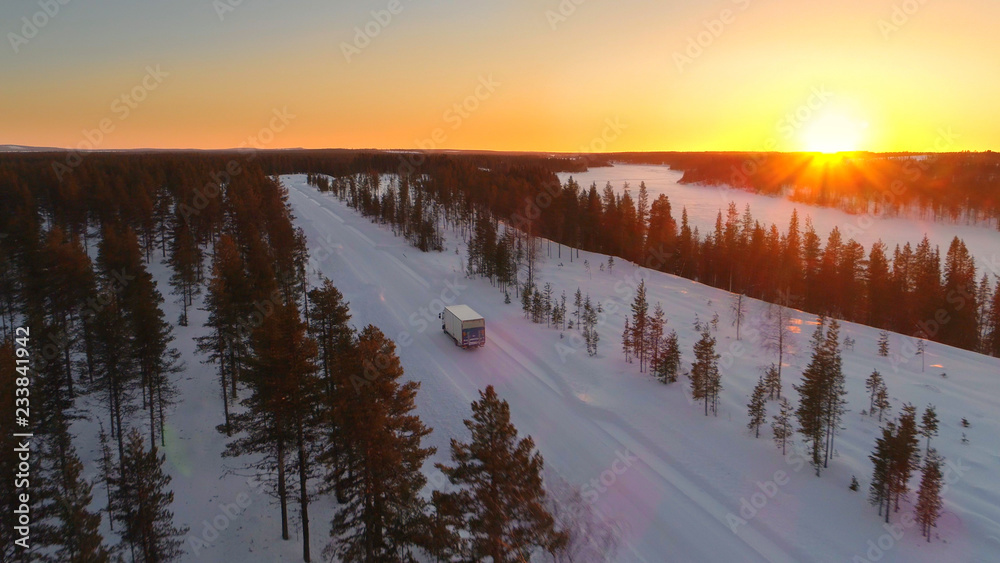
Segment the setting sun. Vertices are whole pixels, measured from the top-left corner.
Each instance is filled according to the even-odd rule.
[[[811,152],[830,153],[847,152],[861,150],[868,124],[867,122],[861,121],[842,114],[833,113],[820,116],[805,128],[801,140],[804,150]]]

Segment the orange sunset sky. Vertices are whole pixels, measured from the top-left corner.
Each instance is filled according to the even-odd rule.
[[[504,1],[372,0],[337,2],[313,0],[175,0],[168,2],[120,0],[45,0],[0,4],[4,44],[0,50],[2,121],[0,144],[96,148],[228,148],[250,143],[259,147],[434,148],[549,151],[762,150],[866,150],[883,151],[984,150],[1000,148],[1000,32],[1000,3],[995,0],[842,0],[827,2],[792,0],[508,0]]]

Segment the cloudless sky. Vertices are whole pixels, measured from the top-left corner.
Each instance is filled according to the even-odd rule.
[[[557,151],[714,150],[983,150],[1000,148],[1000,3],[995,0],[709,0],[332,0],[43,0],[0,2],[0,144],[73,147],[90,138],[96,148],[226,148],[248,143],[261,147],[442,148]],[[357,42],[358,29],[376,32]],[[94,133],[104,121],[107,133]]]

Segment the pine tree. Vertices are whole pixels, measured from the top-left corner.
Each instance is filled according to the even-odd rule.
[[[509,405],[498,397],[493,387],[489,386],[472,405],[473,417],[464,423],[472,435],[469,444],[452,439],[451,452],[454,466],[438,465],[452,484],[464,488],[459,492],[449,494],[466,521],[472,561],[488,558],[497,563],[510,563],[529,560],[538,548],[553,553],[567,542],[567,534],[555,530],[553,518],[545,507],[545,492],[542,482],[543,459],[530,436],[519,440],[516,430],[510,421]]]
[[[73,448],[67,426],[64,421],[58,424],[59,429],[52,439],[56,452],[50,452],[55,490],[52,506],[58,524],[52,535],[55,560],[73,563],[103,563],[111,560],[111,554],[104,544],[104,540],[99,530],[101,518],[99,513],[95,514],[89,511],[89,507],[92,502],[92,485],[83,478],[83,465]]]
[[[115,476],[112,503],[117,518],[123,526],[122,537],[131,547],[134,561],[145,563],[161,563],[176,560],[181,554],[182,538],[188,530],[173,526],[173,514],[169,508],[173,501],[173,493],[167,488],[172,478],[163,472],[164,455],[160,455],[154,443],[146,452],[140,432],[133,428],[128,435],[125,453],[121,460],[119,473]]]
[[[288,540],[288,521],[287,512],[289,469],[297,469],[298,495],[303,536],[303,559],[309,561],[308,479],[313,475],[313,452],[319,440],[318,429],[322,422],[318,415],[323,384],[317,373],[315,342],[307,336],[305,326],[294,303],[279,303],[254,333],[252,354],[249,358],[246,379],[250,394],[242,403],[247,409],[232,417],[233,426],[240,436],[228,444],[224,455],[260,454],[250,468],[276,474],[276,492],[281,510],[282,538]]]
[[[765,386],[768,394],[768,399],[781,398],[781,389],[780,372],[778,368],[775,364],[772,364],[765,370],[764,377]]]
[[[897,429],[897,434],[893,443],[890,471],[890,491],[894,497],[894,507],[898,512],[900,498],[909,492],[909,482],[912,474],[920,464],[918,429],[916,419],[916,408],[906,403],[902,408]]]
[[[551,326],[554,306],[553,295],[553,289],[551,283],[547,283],[543,286],[542,299],[542,314],[545,320],[547,326]]]
[[[648,303],[646,297],[645,281],[641,280],[636,290],[635,296],[631,308],[632,313],[631,332],[629,340],[631,348],[635,357],[639,358],[640,372],[645,371],[645,367],[647,358],[647,351],[646,346],[648,334]]]
[[[200,292],[199,276],[201,271],[202,252],[200,247],[195,239],[188,222],[184,220],[182,215],[178,212],[174,219],[171,240],[169,262],[173,272],[170,279],[170,284],[173,288],[173,294],[180,297],[182,312],[178,324],[186,327],[188,323],[188,307],[193,304],[193,297]]]
[[[632,332],[630,324],[630,319],[626,317],[624,329],[622,335],[622,347],[626,363],[631,363],[631,355],[633,350],[632,339]]]
[[[931,438],[938,435],[938,429],[939,421],[937,417],[934,405],[928,405],[922,417],[920,427],[920,434],[926,438],[925,455],[930,455],[930,442]]]
[[[882,375],[876,370],[866,379],[866,389],[869,393],[870,399],[869,416],[873,416],[875,411],[876,403],[876,395],[883,384]]]
[[[835,437],[840,427],[840,422],[846,410],[846,384],[842,368],[841,354],[839,347],[839,324],[837,320],[833,320],[830,324],[826,337],[824,352],[826,356],[825,381],[825,402],[824,409],[826,438],[824,460],[824,467],[828,467],[829,458],[835,450]]]
[[[875,449],[869,457],[873,464],[873,471],[868,498],[870,503],[879,507],[879,516],[885,511],[885,519],[888,523],[890,509],[892,477],[892,460],[896,431],[896,424],[890,421],[882,429],[880,437],[876,439]]]
[[[733,318],[732,323],[736,328],[736,332],[737,340],[740,340],[740,331],[741,325],[746,315],[746,308],[743,294],[737,294],[733,296],[730,308],[731,313]]]
[[[843,409],[844,386],[839,354],[838,326],[836,321],[831,322],[829,330],[825,331],[827,320],[821,316],[812,338],[812,358],[803,373],[802,383],[794,387],[800,396],[800,402],[796,414],[799,424],[799,431],[803,436],[811,451],[811,462],[819,477],[822,466],[826,468],[833,443],[833,436],[836,432]]]
[[[121,311],[117,294],[105,288],[102,295],[107,304],[94,316],[93,324],[95,340],[95,385],[100,391],[100,400],[106,406],[110,422],[110,430],[112,439],[116,440],[119,458],[124,455],[125,422],[134,410],[136,375],[135,361],[131,353],[131,341],[124,315]]]
[[[915,508],[916,521],[921,525],[922,534],[927,538],[927,542],[931,541],[931,528],[936,526],[937,521],[941,514],[943,503],[941,496],[943,485],[943,474],[941,468],[942,460],[935,450],[929,449],[923,467],[920,485],[917,496],[917,500]]]
[[[431,432],[414,412],[416,394],[420,385],[415,381],[403,382],[403,371],[393,342],[374,326],[369,325],[358,334],[354,344],[357,366],[351,369],[361,372],[350,377],[358,385],[341,387],[338,392],[342,396],[338,403],[345,446],[343,467],[330,478],[341,482],[330,484],[341,489],[344,497],[333,518],[331,533],[333,539],[324,552],[327,556],[335,555],[345,562],[412,561],[411,550],[426,538],[425,503],[420,494],[427,480],[421,472],[422,464],[436,449],[421,447],[421,441]]]
[[[578,287],[575,294],[573,303],[575,308],[574,316],[576,327],[580,330],[582,330],[581,322],[582,320],[582,314],[583,300],[580,288]]]
[[[587,295],[584,304],[583,327],[583,335],[586,345],[587,351],[589,356],[595,356],[597,352],[598,343],[600,339],[597,329],[598,318],[597,312],[593,307],[590,300],[589,295]]]
[[[681,352],[676,331],[671,331],[663,341],[661,357],[657,364],[656,370],[656,374],[659,380],[665,384],[676,382],[681,363]]]
[[[887,357],[889,354],[889,337],[888,332],[884,331],[879,332],[878,343],[878,355],[882,357]]]
[[[747,427],[755,432],[755,437],[759,438],[760,427],[766,420],[766,383],[762,376],[753,389],[748,407],[749,422]]]
[[[792,424],[793,408],[787,397],[782,397],[779,401],[779,413],[773,417],[772,430],[776,445],[781,448],[783,456],[785,455],[787,443],[793,435],[794,429]]]
[[[764,348],[778,354],[776,381],[777,398],[781,398],[781,374],[784,355],[787,349],[792,343],[792,335],[788,326],[790,322],[789,313],[783,304],[774,304],[768,307],[766,323],[762,335]]]
[[[649,363],[650,370],[655,374],[659,372],[659,365],[662,361],[663,351],[663,333],[666,322],[665,314],[660,303],[658,301],[654,307],[653,314],[647,318],[647,342],[645,347],[648,351]]]
[[[210,330],[209,334],[197,338],[197,351],[207,356],[203,362],[217,364],[223,408],[225,429],[227,436],[232,434],[229,405],[231,400],[235,400],[237,385],[246,357],[250,332],[244,318],[244,313],[250,300],[244,265],[234,239],[227,235],[222,235],[216,245],[211,278],[208,285],[208,293],[205,299],[205,308],[208,312],[207,326]]]
[[[531,317],[533,323],[540,324],[546,318],[544,304],[543,294],[539,291],[534,291],[532,296],[531,309]]]
[[[879,422],[881,422],[884,412],[891,407],[888,396],[887,388],[885,384],[881,383],[876,392],[874,407],[879,411]]]
[[[715,347],[716,341],[707,328],[701,333],[701,337],[694,347],[695,360],[692,366],[690,375],[693,400],[704,400],[704,414],[708,415],[710,403],[712,408],[713,414],[717,414],[716,407],[716,400],[718,393],[721,389],[720,375],[718,369],[718,360],[721,356],[715,353]]]
[[[521,297],[522,310],[523,310],[526,319],[532,319],[533,288],[531,284],[526,282],[522,290]]]

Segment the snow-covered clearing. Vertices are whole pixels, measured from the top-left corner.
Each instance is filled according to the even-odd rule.
[[[880,239],[888,246],[890,256],[895,244],[903,245],[908,242],[915,246],[926,234],[932,244],[940,247],[943,257],[955,235],[963,240],[975,258],[979,272],[988,271],[1000,276],[1000,232],[988,227],[865,215],[853,215],[837,209],[809,205],[781,198],[765,196],[721,186],[690,185],[678,183],[684,173],[661,165],[637,165],[622,164],[609,167],[592,168],[583,173],[561,173],[557,175],[563,184],[571,177],[586,190],[595,181],[600,193],[609,181],[618,194],[622,191],[624,183],[628,181],[633,199],[637,197],[640,182],[645,182],[651,203],[661,192],[670,198],[675,220],[680,223],[681,208],[686,206],[692,227],[698,227],[702,236],[713,232],[717,215],[721,209],[724,218],[729,202],[735,202],[741,215],[745,205],[749,204],[754,218],[765,225],[776,224],[781,232],[785,232],[793,209],[799,210],[800,227],[804,227],[806,216],[810,217],[818,234],[825,244],[827,236],[834,227],[839,227],[845,242],[852,238],[870,250],[873,243]]]

